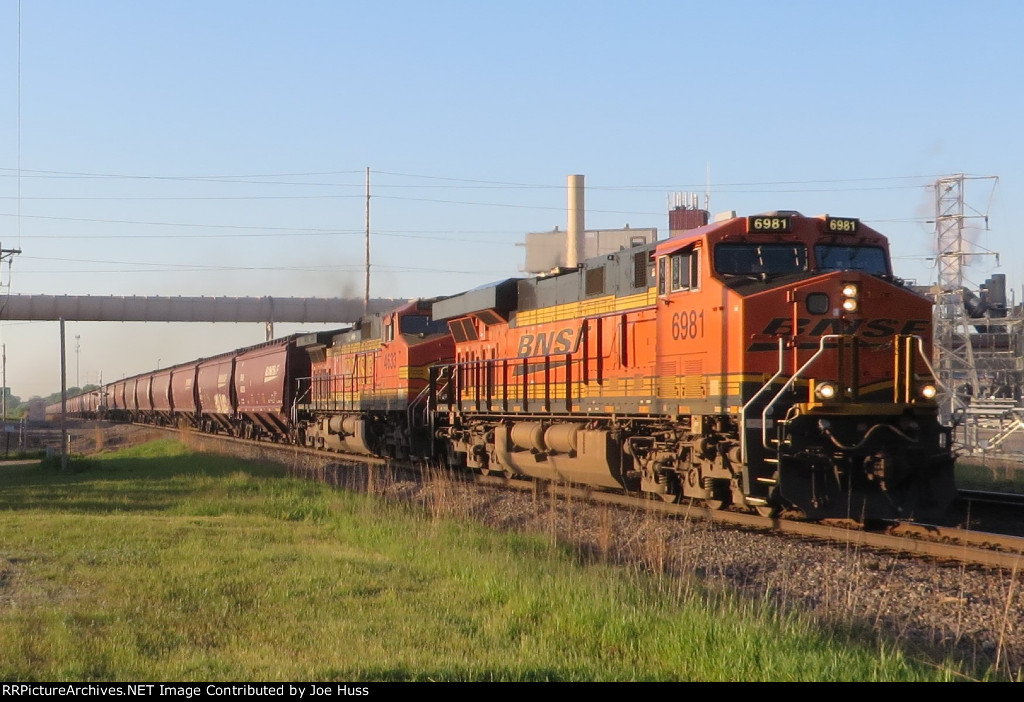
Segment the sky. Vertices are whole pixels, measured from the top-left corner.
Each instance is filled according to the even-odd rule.
[[[0,0],[0,246],[22,250],[0,273],[4,293],[87,295],[363,296],[366,168],[371,182],[371,296],[400,298],[445,295],[520,274],[525,233],[566,227],[566,176],[585,175],[587,228],[654,227],[667,236],[668,197],[676,192],[710,192],[710,210],[749,214],[782,209],[859,218],[890,237],[896,275],[924,284],[935,280],[935,180],[967,173],[966,198],[974,250],[967,282],[976,287],[994,273],[1005,273],[1017,302],[1024,298],[1019,223],[1024,217],[1024,94],[1022,90],[1024,3],[1008,0],[878,2],[522,0],[507,2],[177,0],[165,3],[105,0]],[[264,340],[263,325],[68,322],[68,385],[104,382]],[[0,323],[8,386],[22,399],[59,390],[59,334],[56,322]],[[277,325],[278,335],[309,327]]]

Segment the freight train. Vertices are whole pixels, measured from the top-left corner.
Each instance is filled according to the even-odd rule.
[[[416,300],[337,332],[297,335],[112,383],[69,404],[73,414],[192,426],[199,429],[365,455],[443,460],[450,466],[641,493],[671,502],[686,498],[774,515],[785,509],[810,518],[882,519],[939,517],[955,497],[951,430],[939,423],[935,374],[931,366],[932,306],[893,275],[886,237],[857,219],[782,211],[718,221],[542,276],[509,279],[444,298]]]

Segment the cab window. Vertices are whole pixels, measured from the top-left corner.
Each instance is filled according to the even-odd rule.
[[[665,294],[671,292],[699,289],[699,251],[691,249],[673,254],[669,256],[664,256],[659,259],[659,294]]]
[[[827,245],[815,245],[814,250],[819,270],[827,271],[846,270],[861,270],[878,275],[885,275],[889,273],[887,259],[884,248],[873,246]]]
[[[807,249],[803,244],[750,244],[720,244],[715,247],[714,267],[717,273],[734,275],[761,274],[772,275],[802,272],[808,270]]]
[[[429,334],[444,333],[448,333],[448,324],[444,321],[432,321],[430,317],[424,316],[405,316],[400,319],[401,333],[406,334],[421,334],[425,335]]]

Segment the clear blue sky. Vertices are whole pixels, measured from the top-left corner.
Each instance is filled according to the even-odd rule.
[[[364,168],[372,168],[373,296],[407,297],[452,293],[518,273],[524,233],[565,226],[565,175],[587,176],[587,227],[666,226],[668,193],[704,189],[710,167],[712,210],[746,214],[777,209],[860,217],[892,237],[897,273],[923,283],[933,279],[934,192],[926,186],[944,174],[999,175],[994,195],[989,181],[972,182],[967,203],[990,216],[991,230],[974,234],[981,248],[1002,252],[999,269],[991,256],[975,260],[974,283],[1003,271],[1021,301],[1020,223],[1024,215],[1022,2],[761,2],[547,1],[487,2],[196,1],[22,0],[19,140],[18,0],[0,0],[0,244],[24,251],[2,275],[13,293],[149,295],[362,295]],[[256,325],[68,324],[68,337],[81,336],[81,355],[69,354],[70,383],[104,381],[263,340]],[[22,398],[59,390],[56,323],[8,323],[0,327],[8,358],[8,385]]]

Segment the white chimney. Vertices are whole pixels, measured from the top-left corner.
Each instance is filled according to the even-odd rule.
[[[568,175],[567,180],[568,204],[568,222],[566,240],[566,267],[575,268],[581,263],[584,257],[585,210],[584,199],[584,175]]]

